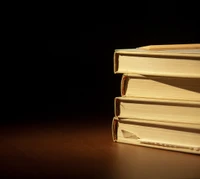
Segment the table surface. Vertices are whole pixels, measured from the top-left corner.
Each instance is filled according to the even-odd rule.
[[[0,175],[6,177],[26,177],[30,178],[47,177],[62,178],[60,177],[83,178],[93,178],[126,179],[130,178],[167,179],[200,179],[200,156],[197,155],[149,148],[117,143],[113,143],[111,136],[111,125],[112,117],[65,117],[47,122],[36,122],[2,125],[0,128]]]

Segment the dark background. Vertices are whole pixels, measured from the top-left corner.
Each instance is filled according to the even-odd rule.
[[[113,70],[113,57],[114,49],[121,48],[133,48],[146,45],[180,43],[198,43],[198,25],[197,21],[188,21],[176,19],[172,21],[160,20],[156,19],[145,24],[141,19],[136,22],[122,23],[87,23],[65,24],[64,29],[60,27],[62,35],[57,39],[50,35],[48,42],[44,49],[45,53],[44,57],[39,56],[38,58],[27,61],[25,68],[17,64],[18,71],[15,73],[13,81],[15,86],[12,102],[11,109],[15,117],[12,118],[13,121],[26,120],[26,116],[44,116],[44,120],[52,116],[108,116],[112,117],[114,109],[113,102],[114,97],[120,95],[120,85],[121,75],[114,75]],[[54,33],[59,35],[59,26]],[[40,43],[39,40],[36,45]]]
[[[51,88],[49,91],[51,92],[50,101],[48,104],[48,112],[62,113],[66,115],[83,115],[108,115],[113,116],[114,107],[113,102],[114,97],[120,95],[120,85],[121,75],[114,75],[113,70],[113,55],[114,49],[121,48],[133,48],[145,45],[158,44],[183,43],[198,43],[196,28],[191,25],[174,22],[164,24],[152,25],[140,23],[108,24],[92,24],[83,26],[75,26],[69,31],[65,38],[58,40],[48,40],[48,53],[51,69],[48,74],[48,79],[50,80]]]

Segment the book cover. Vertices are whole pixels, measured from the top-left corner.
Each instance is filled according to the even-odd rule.
[[[171,49],[166,46],[160,50],[157,48],[153,48],[153,46],[149,46],[149,48],[141,47],[133,49],[116,49],[114,53],[114,73],[132,73],[144,75],[163,76],[192,77],[200,77],[200,44],[188,44],[186,45],[171,45]]]
[[[200,154],[200,129],[193,129],[185,127],[175,127],[164,125],[159,124],[141,123],[138,121],[133,121],[128,123],[122,120],[120,120],[116,117],[114,117],[112,123],[112,137],[114,142],[136,145],[141,146],[161,149],[168,150],[183,152],[196,154]]]
[[[200,101],[200,78],[193,78],[185,77],[187,78],[176,77],[172,77],[148,76],[133,74],[123,74],[122,78],[121,79],[121,96],[132,97],[156,98],[164,99],[179,100],[188,100]]]
[[[145,119],[157,121],[176,122],[189,123],[196,124],[200,124],[200,102],[194,101],[188,101],[160,99],[137,98],[136,97],[132,98],[128,97],[116,97],[114,101],[114,113],[116,117],[125,118],[130,118]]]

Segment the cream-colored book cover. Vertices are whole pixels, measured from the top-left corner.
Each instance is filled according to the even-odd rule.
[[[114,117],[112,123],[112,137],[114,142],[129,144],[142,146],[162,149],[176,151],[196,154],[200,154],[200,129],[195,129],[184,127],[176,127],[165,125],[160,124],[142,123],[139,121],[125,122],[127,121],[120,120],[116,117]]]
[[[172,122],[187,123],[196,124],[200,124],[200,102],[194,101],[172,100],[163,99],[143,98],[139,98],[133,97],[135,98],[127,97],[116,97],[114,101],[114,112],[116,117],[123,118],[131,118],[142,119],[158,121]]]
[[[177,44],[173,45],[157,45],[147,46],[131,49],[116,49],[114,53],[114,73],[132,73],[144,75],[163,76],[191,77],[195,78],[200,76],[200,44]]]
[[[168,77],[152,76],[148,76],[132,74],[123,74],[123,75],[121,79],[121,96],[132,97],[138,97],[153,98],[183,100],[189,100],[200,101],[200,78],[191,78],[185,77],[187,78],[175,77]]]

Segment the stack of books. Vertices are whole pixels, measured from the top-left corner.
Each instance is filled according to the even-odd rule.
[[[133,49],[117,49],[114,53],[114,74],[122,74],[121,83],[121,96],[114,99],[114,117],[112,123],[112,133],[113,141],[121,143],[131,144],[143,146],[170,150],[189,153],[200,154],[200,44],[176,44],[172,45],[158,45],[146,46]]]

